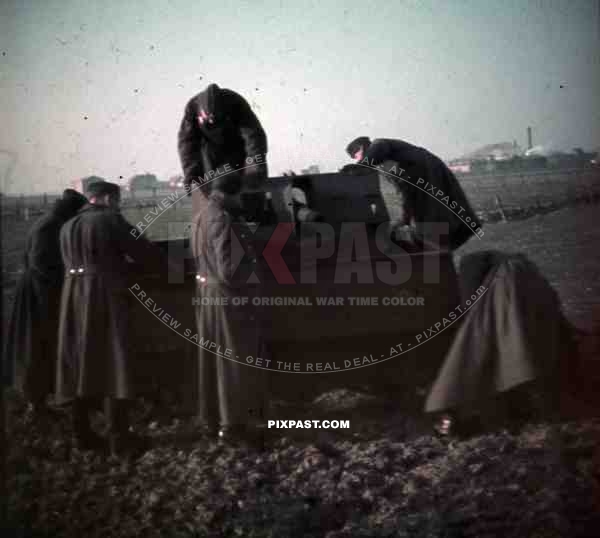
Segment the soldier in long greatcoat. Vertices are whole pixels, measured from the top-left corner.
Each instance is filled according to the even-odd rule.
[[[128,276],[131,272],[131,260],[143,265],[145,270],[164,271],[166,260],[160,249],[132,232],[133,228],[119,212],[120,186],[107,182],[98,182],[89,186],[90,203],[63,227],[60,238],[62,253],[66,269],[65,285],[62,292],[57,369],[57,399],[62,402],[73,402],[74,431],[78,442],[83,448],[106,449],[106,442],[91,430],[88,411],[95,401],[105,398],[110,444],[113,452],[118,453],[139,445],[138,440],[129,434],[127,403],[134,395],[131,372],[132,341],[128,333],[128,312],[131,295],[128,289]]]
[[[268,174],[266,159],[267,147],[267,137],[258,119],[244,98],[232,90],[221,88],[216,84],[210,84],[206,89],[189,100],[186,106],[178,134],[178,149],[184,176],[184,183],[188,191],[199,186],[203,193],[207,194],[211,191],[214,175],[225,173],[226,166],[231,170],[239,170],[245,184],[255,186],[256,181],[260,183]]]
[[[466,313],[427,399],[425,411],[433,413],[447,412],[459,419],[476,415],[498,403],[497,395],[505,394],[504,403],[512,416],[534,412],[552,415],[560,410],[560,382],[564,381],[571,367],[570,362],[576,360],[577,349],[573,329],[562,313],[559,297],[535,265],[523,254],[509,254],[496,251],[482,251],[465,256],[461,261],[460,273],[462,302]]]
[[[381,194],[389,214],[392,226],[413,226],[418,236],[429,242],[435,242],[439,246],[456,249],[481,229],[481,222],[473,211],[463,190],[454,174],[438,157],[424,148],[418,147],[401,140],[389,139],[377,139],[372,142],[368,137],[359,137],[351,142],[346,149],[347,153],[363,166],[380,167],[379,178]],[[446,238],[437,234],[446,235],[441,227],[437,230],[435,222],[448,225]]]
[[[18,284],[15,300],[8,328],[5,358],[13,383],[33,404],[35,412],[45,409],[46,398],[54,392],[54,386],[60,298],[64,275],[64,267],[59,246],[59,234],[62,227],[87,201],[86,197],[71,189],[67,189],[55,203],[51,210],[34,224],[27,238],[24,261],[25,267]]]
[[[262,367],[267,366],[267,320],[264,309],[253,304],[253,297],[260,297],[263,266],[258,256],[253,235],[245,220],[244,211],[240,201],[241,178],[237,175],[227,175],[216,181],[208,198],[206,209],[195,223],[192,239],[193,252],[198,261],[197,290],[200,304],[196,308],[197,329],[199,337],[211,343],[199,346],[199,395],[198,418],[202,426],[211,433],[220,428],[220,437],[246,437],[257,431],[254,427],[264,419],[266,402],[267,372],[255,367],[257,358],[262,359]],[[213,304],[202,304],[202,299],[209,302]],[[247,302],[238,300],[245,297]]]

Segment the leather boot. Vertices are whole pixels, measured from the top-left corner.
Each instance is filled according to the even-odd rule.
[[[485,423],[480,415],[472,414],[468,415],[455,412],[448,412],[440,414],[434,418],[433,427],[434,433],[443,438],[457,438],[466,439],[483,434],[488,430],[490,425]]]
[[[80,450],[87,451],[91,450],[103,453],[108,452],[108,445],[107,441],[95,432],[91,426],[89,414],[93,406],[90,400],[82,398],[76,398],[73,403],[72,416],[72,424],[77,446]]]
[[[256,426],[240,425],[223,425],[218,432],[218,441],[224,444],[236,446],[244,446],[261,450],[265,448],[266,440],[265,432]]]
[[[121,399],[107,398],[105,402],[105,411],[108,424],[108,437],[111,456],[119,458],[123,457],[135,459],[151,448],[150,443],[148,438],[141,436],[130,431],[129,414],[129,401]]]

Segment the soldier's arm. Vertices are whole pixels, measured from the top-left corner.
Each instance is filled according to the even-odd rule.
[[[390,142],[384,139],[378,139],[374,140],[365,153],[364,157],[367,158],[369,163],[374,165],[378,165],[388,160],[392,160],[392,148]]]
[[[191,100],[186,106],[181,124],[178,133],[178,150],[184,177],[184,185],[189,189],[192,182],[197,178],[203,176],[204,172],[201,151],[201,132],[198,125],[193,102]]]
[[[365,156],[368,157],[370,163],[377,166],[387,160],[397,161],[403,167],[418,165],[423,159],[422,154],[423,150],[404,141],[393,139],[375,139],[371,145],[365,153]]]
[[[267,136],[260,122],[245,99],[234,92],[231,92],[230,97],[231,101],[232,117],[238,126],[240,134],[245,144],[245,153],[247,158],[252,158],[259,165],[245,169],[245,174],[266,178],[268,174],[268,170],[266,158],[268,149]]]
[[[235,287],[233,276],[235,269],[232,262],[232,220],[229,214],[225,212],[222,217],[209,223],[208,233],[211,244],[208,250],[208,255],[212,258],[211,265],[216,274],[220,284],[229,287]]]
[[[133,260],[136,265],[143,267],[145,272],[154,272],[161,273],[168,268],[168,258],[162,249],[138,233],[131,233],[136,229],[119,213],[115,213],[114,223],[116,228],[115,235],[119,239],[121,251],[123,255]]]
[[[200,262],[201,272],[209,272],[209,282],[216,283],[227,288],[233,293],[242,293],[248,278],[255,267],[247,258],[244,263],[244,254],[254,258],[255,263],[253,234],[246,225],[234,220],[226,211],[218,216],[208,223],[207,231],[206,252],[202,254]]]

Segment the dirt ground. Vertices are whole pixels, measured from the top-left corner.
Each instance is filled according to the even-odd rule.
[[[487,224],[484,228],[485,234],[481,240],[475,237],[468,242],[458,251],[458,258],[467,253],[482,249],[494,249],[511,252],[524,252],[535,262],[552,285],[559,292],[567,317],[578,327],[589,331],[600,322],[600,205],[581,205],[577,207],[566,208],[544,215],[538,215],[525,220],[502,223]]]

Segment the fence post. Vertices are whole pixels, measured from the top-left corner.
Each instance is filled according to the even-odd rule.
[[[500,213],[503,222],[507,222],[507,218],[505,213],[499,196],[497,195],[496,194],[494,198],[497,211]]]
[[[17,198],[16,203],[16,213],[18,218],[24,218],[25,203],[25,199],[23,194],[22,194]]]

